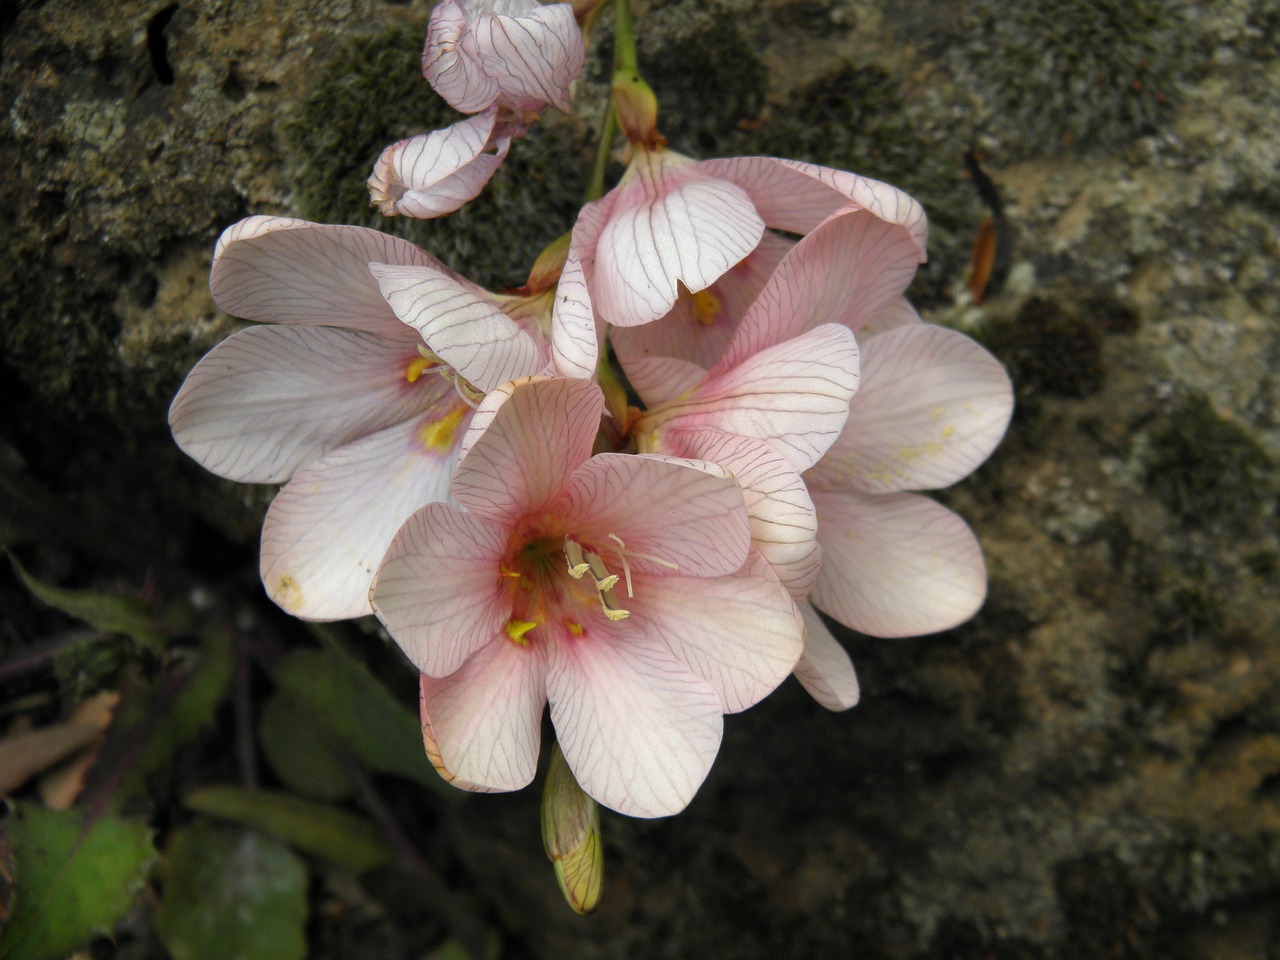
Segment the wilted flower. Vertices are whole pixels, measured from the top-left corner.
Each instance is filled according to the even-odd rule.
[[[583,380],[543,379],[505,385],[481,402],[451,491],[466,513],[439,502],[422,508],[396,535],[372,591],[375,611],[422,674],[423,711],[442,766],[458,781],[489,789],[519,789],[535,775],[543,706],[549,701],[560,747],[582,789],[608,807],[640,817],[677,813],[690,801],[719,749],[723,713],[743,710],[765,696],[790,672],[802,650],[803,624],[792,600],[764,560],[752,551],[743,496],[727,472],[710,464],[623,454],[590,455],[604,407],[598,387]]]

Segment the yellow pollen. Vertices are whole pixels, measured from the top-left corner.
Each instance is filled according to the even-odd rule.
[[[582,636],[584,633],[584,629],[581,624],[574,621],[567,620],[564,625],[569,632],[570,633],[575,636]]]
[[[500,563],[500,572],[502,576],[509,578],[518,579],[522,576],[519,572],[510,570],[504,563]]]
[[[722,308],[721,302],[708,288],[692,295],[692,310],[695,321],[708,326],[718,318]]]
[[[424,372],[434,366],[437,361],[424,357],[418,357],[411,361],[408,365],[405,371],[405,378],[407,382],[414,383],[419,379]]]
[[[458,404],[442,417],[424,425],[419,429],[418,436],[419,442],[428,449],[438,451],[446,451],[452,447],[455,441],[458,426],[468,409],[465,405]]]
[[[525,637],[531,630],[538,626],[538,622],[534,621],[524,621],[512,619],[505,627],[505,631],[511,640],[518,645],[523,646],[527,646],[530,641]]]

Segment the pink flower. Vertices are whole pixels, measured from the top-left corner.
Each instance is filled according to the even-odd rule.
[[[286,483],[271,505],[263,527],[260,570],[268,594],[286,611],[307,619],[341,619],[370,613],[368,593],[375,569],[399,525],[423,504],[448,497],[449,482],[477,397],[503,380],[541,370],[540,356],[514,321],[472,316],[438,303],[435,317],[415,316],[417,329],[398,320],[371,270],[415,270],[450,281],[459,294],[477,298],[483,293],[408,242],[361,227],[322,225],[274,217],[252,217],[227,229],[217,243],[210,283],[215,302],[228,312],[264,324],[239,331],[213,349],[192,370],[170,407],[169,420],[177,445],[212,472],[240,482]],[[482,322],[492,342],[478,351],[467,325]]]
[[[626,174],[614,191],[584,208],[576,223],[564,280],[573,285],[574,295],[557,303],[556,320],[566,339],[585,343],[598,315],[603,322],[626,328],[648,324],[671,313],[683,298],[710,289],[754,252],[762,263],[747,267],[743,292],[721,288],[700,306],[695,297],[687,314],[697,321],[735,295],[738,303],[749,300],[763,273],[785,253],[785,245],[765,235],[765,227],[805,235],[841,207],[857,210],[896,234],[911,251],[912,263],[923,262],[927,228],[922,208],[910,196],[888,185],[837,170],[768,157],[734,158],[696,162],[662,148],[637,148]],[[625,367],[633,357],[655,355],[664,343],[678,345],[678,358],[701,364],[728,340],[728,322],[712,344],[696,346],[700,336],[668,332],[656,339],[621,336],[617,343]]]
[[[721,739],[722,715],[755,704],[787,676],[801,653],[803,626],[794,604],[764,561],[752,552],[743,495],[724,470],[700,462],[621,454],[590,455],[604,407],[598,387],[583,380],[543,379],[505,385],[482,401],[468,434],[451,493],[465,512],[442,503],[429,504],[414,515],[395,538],[379,571],[373,594],[374,609],[420,672],[427,744],[451,779],[474,788],[508,790],[524,787],[535,774],[542,709],[548,701],[559,744],[577,780],[597,801],[627,814],[652,817],[675,813],[687,805],[708,771]]]
[[[517,114],[540,113],[550,104],[567,113],[571,108],[569,86],[582,69],[586,47],[571,4],[561,3],[543,6],[534,0],[444,0],[433,9],[422,59],[423,73],[432,86],[451,106],[463,113],[479,113],[497,104]]]

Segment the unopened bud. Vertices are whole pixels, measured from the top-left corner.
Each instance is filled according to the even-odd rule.
[[[618,69],[614,73],[611,87],[613,102],[619,126],[631,144],[651,148],[662,145],[666,141],[657,130],[657,101],[653,90],[634,70]]]
[[[546,247],[538,256],[529,274],[525,289],[530,294],[539,293],[555,285],[559,280],[568,256],[570,246],[571,232],[566,232]]]
[[[586,915],[595,910],[601,897],[603,885],[603,851],[599,826],[599,815],[597,803],[581,789],[557,744],[553,749],[551,761],[544,787],[542,806],[542,831],[545,851],[553,863],[557,881],[567,902],[577,914]]]

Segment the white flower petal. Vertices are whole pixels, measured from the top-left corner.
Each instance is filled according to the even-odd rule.
[[[719,699],[714,690],[662,647],[637,635],[618,640],[608,636],[595,636],[579,641],[555,644],[546,680],[552,719],[566,761],[582,788],[600,803],[619,812],[636,817],[656,817],[676,814],[686,807],[708,773],[722,738],[723,720]]]
[[[572,7],[565,2],[536,7],[526,14],[518,16],[481,16],[475,24],[476,47],[480,54],[485,71],[496,80],[500,99],[514,109],[540,112],[546,104],[552,104],[565,113],[571,112],[570,85],[581,71],[585,57],[585,44]]]
[[[419,338],[406,328],[398,339],[342,328],[302,326],[258,326],[239,331],[215,347],[192,369],[169,409],[169,423],[178,446],[212,472],[240,482],[274,483],[286,480],[295,470],[337,447],[410,418],[428,408],[442,392],[435,383],[409,383],[405,377],[409,364],[418,357]]]
[[[949,629],[970,618],[980,608],[986,593],[986,572],[980,548],[971,530],[959,516],[927,498],[912,493],[877,496],[813,490],[812,495],[819,517],[819,539],[823,549],[822,570],[810,596],[811,603],[847,627],[873,636],[890,637],[921,635]]]
[[[492,110],[445,128],[397,142],[386,148],[377,161],[368,183],[372,202],[385,215],[401,215],[424,219],[442,216],[454,211],[478,195],[506,158],[510,143],[507,137],[492,139],[496,114]]]
[[[836,640],[811,604],[803,603],[799,606],[806,628],[805,650],[795,667],[794,674],[805,690],[824,708],[838,712],[852,708],[860,700],[860,688],[852,661],[842,645]]]
[[[498,82],[486,72],[480,58],[464,6],[457,0],[441,0],[432,11],[422,58],[422,72],[434,90],[458,112],[470,114],[484,111],[498,99]]]
[[[335,620],[370,614],[369,591],[376,570],[400,525],[425,503],[447,500],[456,454],[451,444],[444,449],[428,449],[421,444],[422,419],[387,429],[337,449],[297,473],[274,500],[266,516],[262,533],[260,571],[268,595],[287,612],[307,620]],[[454,425],[459,434],[465,427],[465,414]]]

